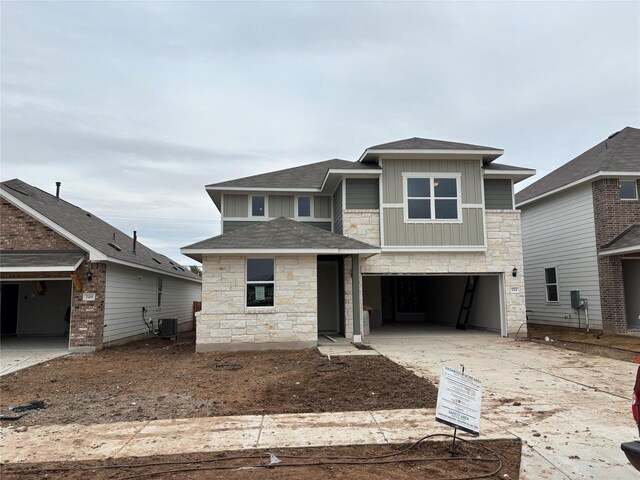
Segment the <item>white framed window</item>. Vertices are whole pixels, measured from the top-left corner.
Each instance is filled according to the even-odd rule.
[[[163,281],[161,277],[157,277],[157,308],[161,308],[162,306],[162,301],[163,285]]]
[[[266,218],[267,206],[267,196],[249,196],[249,218]]]
[[[620,186],[620,200],[638,200],[637,183],[635,180],[620,180],[619,184]]]
[[[404,223],[443,222],[460,223],[462,219],[461,206],[461,175],[457,173],[403,173]]]
[[[314,213],[314,197],[310,196],[297,196],[295,203],[295,218],[312,218]]]
[[[545,283],[546,297],[546,301],[552,303],[559,302],[559,298],[557,272],[557,267],[549,267],[544,269]]]
[[[272,258],[248,258],[246,261],[246,307],[270,307],[274,306],[275,271],[274,273],[275,260]]]

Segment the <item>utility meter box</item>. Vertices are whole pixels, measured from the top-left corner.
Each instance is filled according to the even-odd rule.
[[[571,299],[571,307],[574,309],[578,309],[582,308],[583,304],[582,299],[581,301],[580,291],[576,290],[572,290],[570,293]]]

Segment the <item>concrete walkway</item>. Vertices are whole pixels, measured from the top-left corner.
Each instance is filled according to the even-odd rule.
[[[485,429],[499,427],[524,441],[521,475],[522,480],[547,479],[635,479],[640,478],[619,448],[621,443],[635,439],[638,435],[631,416],[630,399],[638,365],[530,343],[503,339],[494,334],[455,331],[450,334],[422,336],[417,332],[396,331],[367,338],[375,349],[392,360],[437,383],[443,365],[459,369],[463,363],[465,371],[483,381],[481,439]]]
[[[198,418],[89,425],[59,425],[23,427],[0,427],[0,457],[3,462],[29,462],[89,460],[195,452],[212,452],[242,449],[400,443],[416,440],[428,434],[442,433],[451,434],[453,429],[435,422],[435,409],[368,411],[310,414],[294,414]],[[497,425],[486,425],[482,438],[516,438]],[[472,438],[462,433],[462,438]]]

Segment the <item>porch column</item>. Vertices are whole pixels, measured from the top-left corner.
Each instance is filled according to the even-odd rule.
[[[360,297],[360,285],[361,281],[359,255],[355,254],[352,254],[352,288],[353,310],[353,341],[357,343],[362,342],[362,301]]]

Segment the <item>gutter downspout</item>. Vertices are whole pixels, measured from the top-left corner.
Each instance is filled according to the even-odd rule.
[[[360,297],[360,284],[361,280],[360,275],[360,257],[356,254],[352,254],[352,288],[353,310],[353,343],[360,343],[363,341],[362,334],[362,303]]]

